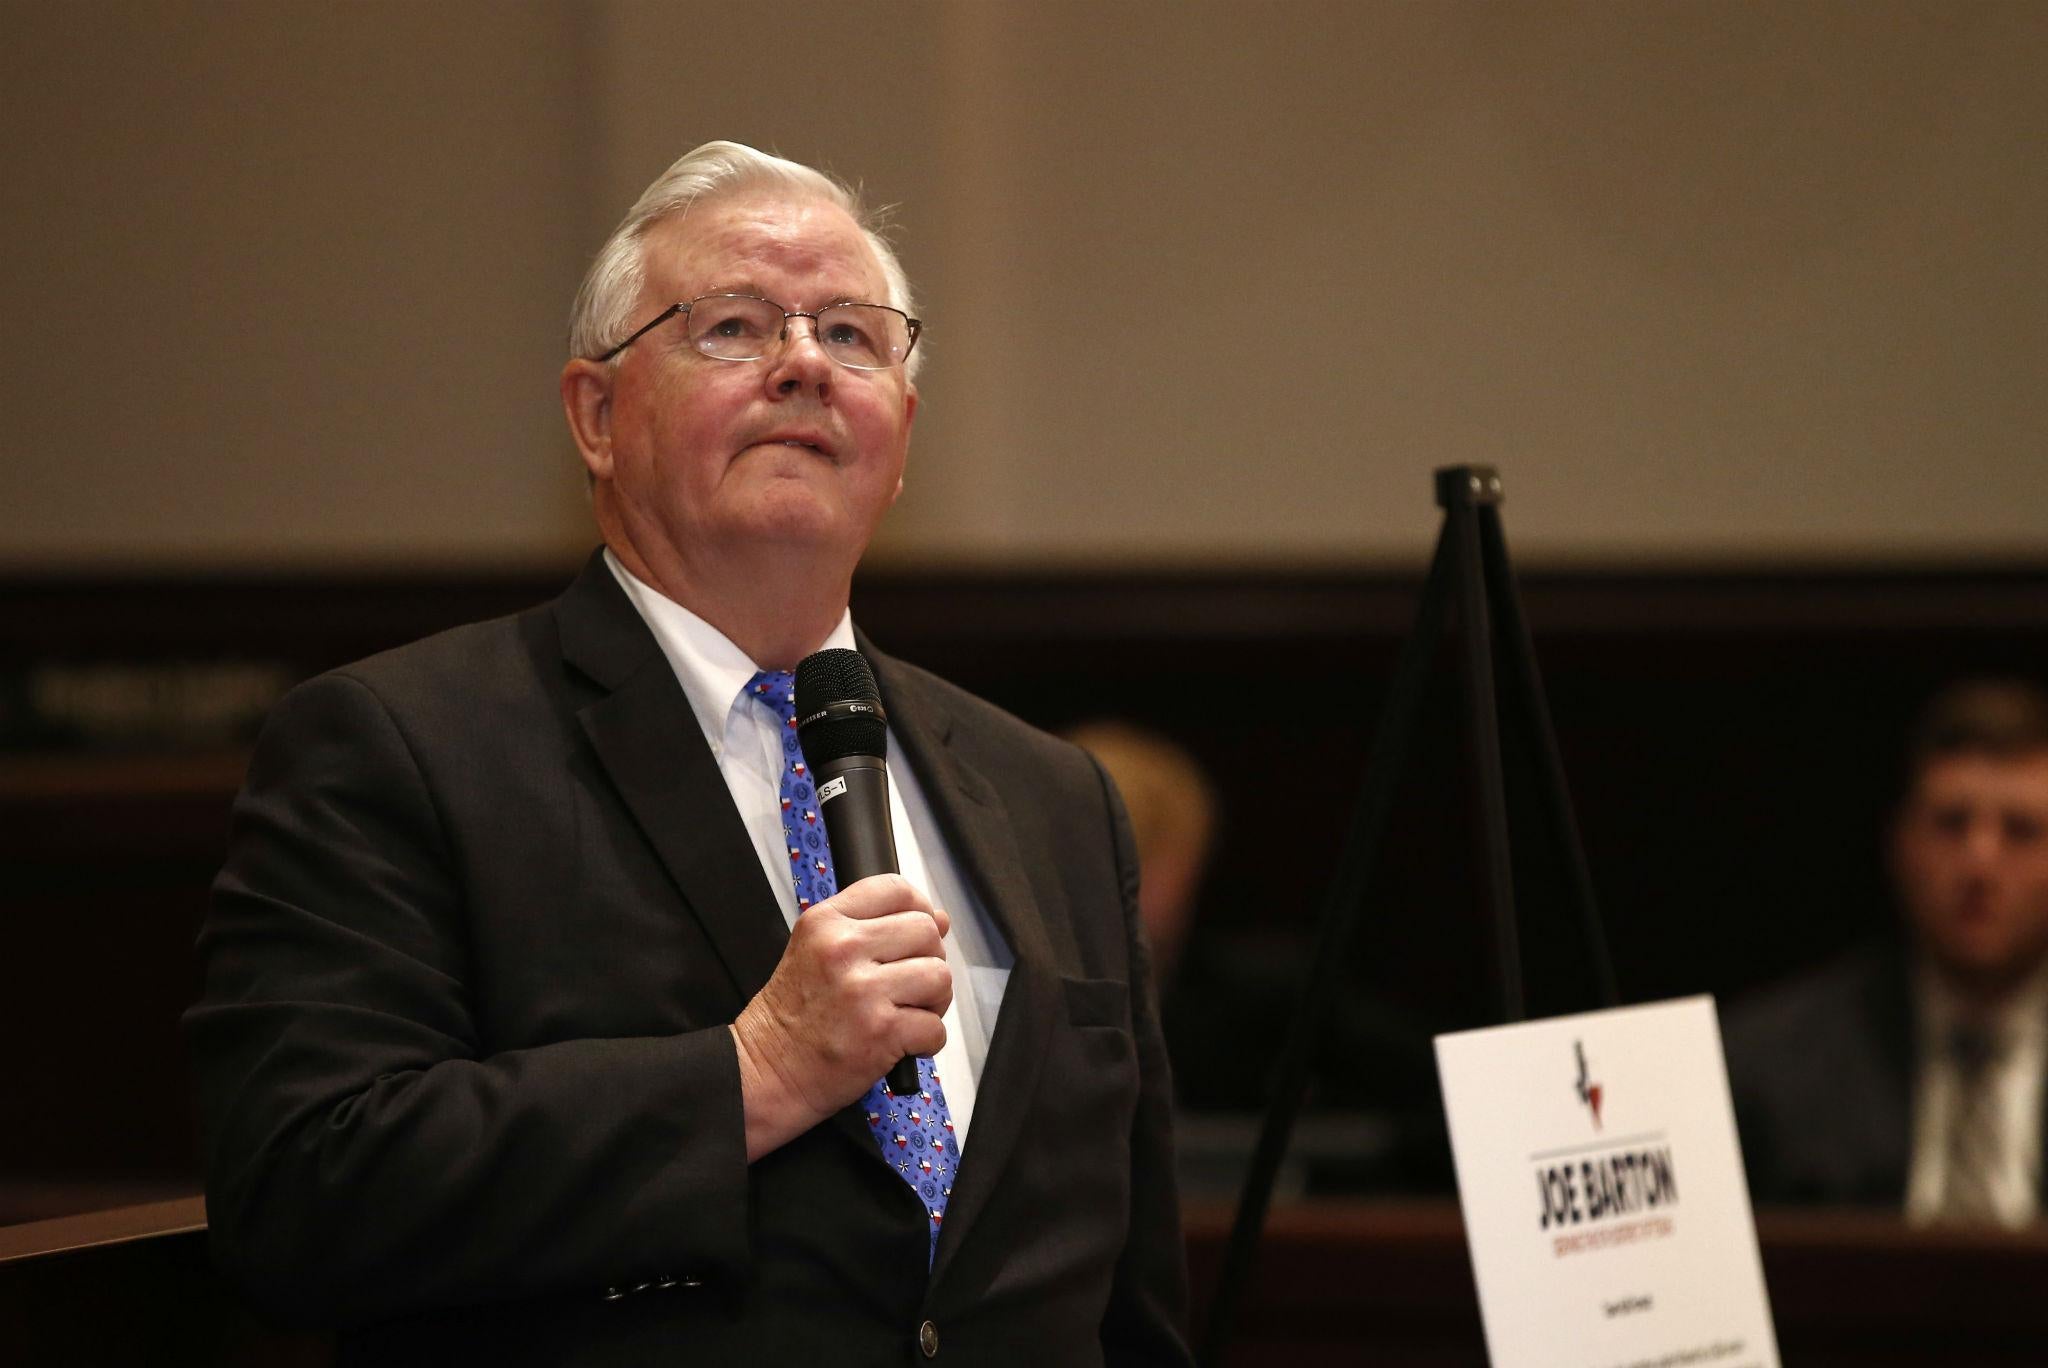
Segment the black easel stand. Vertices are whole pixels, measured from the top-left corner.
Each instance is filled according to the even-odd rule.
[[[1495,667],[1496,639],[1504,654],[1505,686],[1534,746],[1551,840],[1562,855],[1569,893],[1578,910],[1603,1006],[1619,1000],[1534,653],[1510,568],[1500,519],[1501,481],[1492,467],[1456,466],[1435,471],[1435,495],[1445,518],[1412,632],[1404,645],[1366,768],[1366,779],[1323,910],[1311,977],[1289,1036],[1212,1300],[1199,1362],[1217,1368],[1230,1334],[1236,1304],[1250,1273],[1278,1170],[1304,1097],[1313,1043],[1325,1029],[1363,917],[1368,883],[1451,599],[1456,600],[1476,798],[1477,849],[1485,908],[1493,930],[1501,1020],[1514,1023],[1524,1017],[1519,941],[1514,909]]]

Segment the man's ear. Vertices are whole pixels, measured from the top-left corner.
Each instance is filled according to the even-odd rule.
[[[908,442],[919,404],[919,392],[913,383],[906,382],[906,390],[904,400],[905,413],[904,420],[904,437],[907,457]],[[891,497],[891,505],[901,494],[904,487],[903,477],[899,475],[898,483]]]
[[[560,388],[566,421],[592,481],[609,479],[612,472],[611,420],[611,388],[613,375],[605,365],[576,357],[565,364],[560,379]]]

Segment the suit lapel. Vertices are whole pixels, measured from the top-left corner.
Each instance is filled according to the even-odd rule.
[[[782,910],[764,878],[754,847],[672,667],[599,553],[557,605],[564,659],[606,692],[579,710],[578,719],[615,787],[711,942],[733,983],[738,1007],[764,986],[778,965],[789,938]],[[857,1103],[841,1109],[825,1122],[857,1147],[913,1203],[916,1195],[886,1163]]]
[[[564,661],[599,687],[600,695],[577,711],[579,720],[606,773],[715,948],[742,1003],[771,977],[787,942],[787,927],[673,669],[598,553],[556,606]],[[978,1091],[975,1115],[932,1270],[936,1278],[992,1192],[1015,1145],[1037,1089],[1047,1038],[1063,1005],[1050,941],[1004,799],[971,758],[971,738],[958,737],[943,699],[912,673],[860,640],[875,668],[893,731],[919,775],[941,832],[1009,946],[1015,959]],[[887,1166],[857,1105],[841,1109],[828,1123],[888,1172],[894,1186],[911,1193]]]
[[[891,727],[917,772],[941,832],[1012,951],[1014,962],[978,1089],[969,1145],[964,1149],[931,1272],[936,1280],[986,1204],[1017,1142],[1038,1087],[1047,1038],[1064,1004],[1046,926],[1003,795],[972,758],[972,737],[955,733],[954,719],[941,698],[915,675],[862,640],[861,648],[874,665]]]
[[[605,691],[577,714],[603,768],[722,959],[741,1004],[768,982],[788,937],[782,914],[766,884],[751,842],[673,670],[599,553],[558,603],[556,610],[564,659]]]
[[[1866,958],[1862,973],[1862,1011],[1856,1019],[1869,1034],[1874,1086],[1879,1092],[1858,1118],[1867,1139],[1861,1152],[1872,1166],[1868,1175],[1854,1174],[1853,1185],[1859,1199],[1886,1200],[1902,1207],[1911,1181],[1913,1088],[1919,1065],[1909,969],[1902,955],[1889,947]]]

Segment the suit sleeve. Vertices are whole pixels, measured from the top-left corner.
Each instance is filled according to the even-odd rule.
[[[1095,768],[1106,802],[1119,879],[1128,957],[1132,1026],[1139,1060],[1140,1092],[1131,1132],[1131,1206],[1126,1247],[1118,1263],[1100,1331],[1105,1360],[1113,1368],[1194,1364],[1187,1342],[1188,1302],[1186,1259],[1176,1178],[1176,1157],[1172,1129],[1172,1084],[1151,976],[1150,959],[1138,913],[1139,867],[1127,816],[1113,784],[1097,763]]]
[[[305,684],[281,702],[258,741],[199,946],[204,987],[185,1019],[206,1139],[208,1212],[216,1261],[262,1311],[288,1324],[343,1325],[418,1309],[550,1293],[599,1295],[611,1284],[669,1276],[742,1276],[749,1258],[746,1163],[735,1050],[725,1027],[660,1038],[580,1039],[496,1054],[480,1050],[466,932],[470,915],[429,790],[397,723],[368,684],[336,674]]]

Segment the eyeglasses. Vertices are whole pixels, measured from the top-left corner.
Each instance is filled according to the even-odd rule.
[[[883,370],[903,365],[921,333],[922,322],[892,307],[868,303],[840,303],[812,312],[790,311],[771,301],[743,294],[715,294],[672,305],[594,361],[607,362],[648,332],[678,314],[686,316],[690,346],[705,356],[726,361],[752,361],[764,358],[774,345],[787,339],[790,319],[812,319],[817,341],[829,357],[842,366],[862,370]]]

